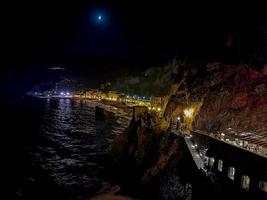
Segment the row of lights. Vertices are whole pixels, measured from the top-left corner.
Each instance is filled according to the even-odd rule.
[[[68,92],[60,92],[60,95],[63,96],[70,96],[70,93]],[[51,94],[47,94],[47,97],[51,97]]]
[[[148,107],[149,110],[152,110],[160,112],[161,110],[161,108],[159,107]]]
[[[92,96],[88,96],[89,98],[101,100],[102,99],[104,99],[113,101],[117,101],[117,98],[112,97],[114,98],[110,97],[106,97]]]
[[[71,94],[68,92],[60,92],[60,95],[63,96],[69,96]]]
[[[261,152],[262,148],[262,147],[255,144],[252,144],[245,140],[241,140],[236,138],[235,140],[230,140],[229,138],[225,138],[225,134],[223,133],[219,134],[222,136],[219,139],[223,141],[227,142],[236,146],[240,146],[239,147],[247,149],[251,151],[254,151],[253,149],[253,145],[254,147],[258,147],[260,149],[255,151],[258,152],[256,153],[263,153]],[[265,154],[264,151],[263,154]],[[229,127],[228,129],[230,129]]]
[[[143,97],[145,96],[141,97],[135,95],[131,96],[130,95],[126,95],[126,98],[135,99],[142,100],[151,99],[151,97]]]
[[[123,101],[131,103],[135,103],[139,105],[148,105],[148,103],[146,102],[141,101],[143,100],[130,99],[127,99],[123,100]],[[100,100],[103,99],[109,100],[112,101],[118,101],[118,99],[113,97],[114,98],[110,97],[105,98],[107,97],[101,97],[103,98],[95,96],[91,96],[91,98]],[[157,110],[161,111],[158,109],[157,109]]]

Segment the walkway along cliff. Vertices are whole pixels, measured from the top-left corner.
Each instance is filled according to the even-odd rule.
[[[252,130],[252,123],[243,127],[233,123],[234,119],[241,121],[242,110],[238,106],[244,103],[239,102],[238,90],[244,90],[244,84],[247,88],[246,111],[245,119],[249,119],[248,114],[254,112],[251,117],[254,121],[255,110],[260,109],[265,112],[266,91],[256,95],[250,94],[252,89],[258,88],[262,84],[266,84],[266,74],[256,73],[248,67],[243,68],[239,67],[231,71],[231,67],[227,68],[230,72],[219,75],[221,70],[226,70],[215,64],[207,67],[207,72],[200,81],[191,79],[196,74],[185,73],[184,78],[174,86],[174,92],[167,96],[167,100],[161,116],[152,113],[144,107],[134,107],[132,120],[129,126],[122,135],[118,136],[112,146],[110,153],[112,160],[112,177],[117,177],[115,181],[121,184],[123,193],[132,195],[132,197],[144,199],[189,199],[255,199],[264,200],[267,196],[267,160],[262,150],[251,150],[251,141],[247,143],[245,139],[240,139],[244,131],[253,130],[255,135],[260,135],[257,145],[264,149],[265,125],[266,116],[262,116]],[[208,77],[213,77],[216,73],[220,80],[206,82]],[[206,84],[205,91],[197,91],[199,84]],[[250,101],[254,101],[254,109],[250,108]],[[259,134],[257,127],[261,127],[263,134]],[[247,77],[247,82],[243,84],[243,76]],[[235,80],[235,84],[228,84],[230,80]],[[221,100],[227,97],[229,100]],[[230,96],[224,94],[228,92]]]

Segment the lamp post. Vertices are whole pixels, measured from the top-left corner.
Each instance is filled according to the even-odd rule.
[[[190,127],[192,122],[194,111],[195,111],[194,108],[190,107],[189,108],[185,108],[183,111],[184,117],[185,115],[184,120],[185,124],[184,131],[188,133],[189,135],[190,133]]]
[[[190,118],[189,119],[193,117],[194,109],[192,108],[185,108],[187,109],[183,109],[185,110],[183,111],[186,118]]]

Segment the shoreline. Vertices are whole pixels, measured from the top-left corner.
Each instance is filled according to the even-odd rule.
[[[127,119],[127,120],[131,120],[132,118],[132,114],[131,107],[121,102],[105,100],[101,100],[88,98],[79,97],[70,95],[71,96],[41,96],[30,96],[28,97],[33,97],[39,99],[48,99],[46,100],[54,99],[52,100],[61,99],[67,99],[80,100],[84,100],[93,102],[97,105],[94,106],[98,106],[101,107],[110,112],[114,113],[115,116]]]

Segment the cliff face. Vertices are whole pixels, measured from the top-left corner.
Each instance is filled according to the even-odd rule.
[[[262,134],[267,134],[267,84],[266,67],[260,70],[256,70],[244,65],[238,66],[228,66],[216,68],[211,70],[203,83],[205,87],[206,91],[204,95],[204,99],[203,104],[194,122],[194,128],[209,131],[223,131],[231,129],[238,133],[247,132],[247,131]],[[197,94],[197,89],[193,88],[192,94]]]
[[[168,117],[180,114],[184,107],[198,103],[201,105],[199,110],[196,114],[192,124],[192,128],[210,132],[228,131],[229,128],[237,133],[246,132],[252,132],[263,135],[267,133],[267,64],[260,69],[255,69],[248,65],[226,66],[219,63],[207,64],[204,69],[199,70],[191,68],[186,71],[184,86],[179,88],[176,96],[171,99],[166,109],[165,115]]]
[[[219,199],[220,187],[216,188],[213,184],[200,174],[197,170],[182,138],[169,132],[157,127],[160,122],[177,119],[177,116],[184,116],[184,109],[189,107],[194,108],[194,112],[188,122],[184,118],[183,121],[190,123],[191,128],[202,130],[209,132],[234,131],[235,134],[240,134],[246,131],[253,132],[257,135],[267,135],[267,68],[266,66],[261,69],[254,69],[246,65],[234,66],[225,66],[219,63],[206,65],[204,69],[198,70],[192,67],[188,68],[181,80],[176,81],[179,86],[176,94],[171,96],[166,108],[164,115],[164,120],[158,119],[158,121],[148,124],[141,119],[136,121],[133,120],[127,130],[116,139],[110,152],[112,159],[113,172],[122,186],[122,191],[128,194],[139,194],[133,197],[145,199],[167,199],[165,200],[178,199],[188,200],[195,199],[212,199],[214,194]]]
[[[134,195],[139,194],[136,198],[149,199],[185,199],[189,200],[192,199],[192,183],[191,179],[195,169],[189,153],[187,152],[182,138],[178,138],[173,134],[166,132],[155,131],[154,128],[142,121],[132,121],[125,133],[119,136],[114,143],[110,153],[113,160],[113,167],[117,173],[118,181],[122,187],[122,191],[126,190],[129,195],[135,197]]]

